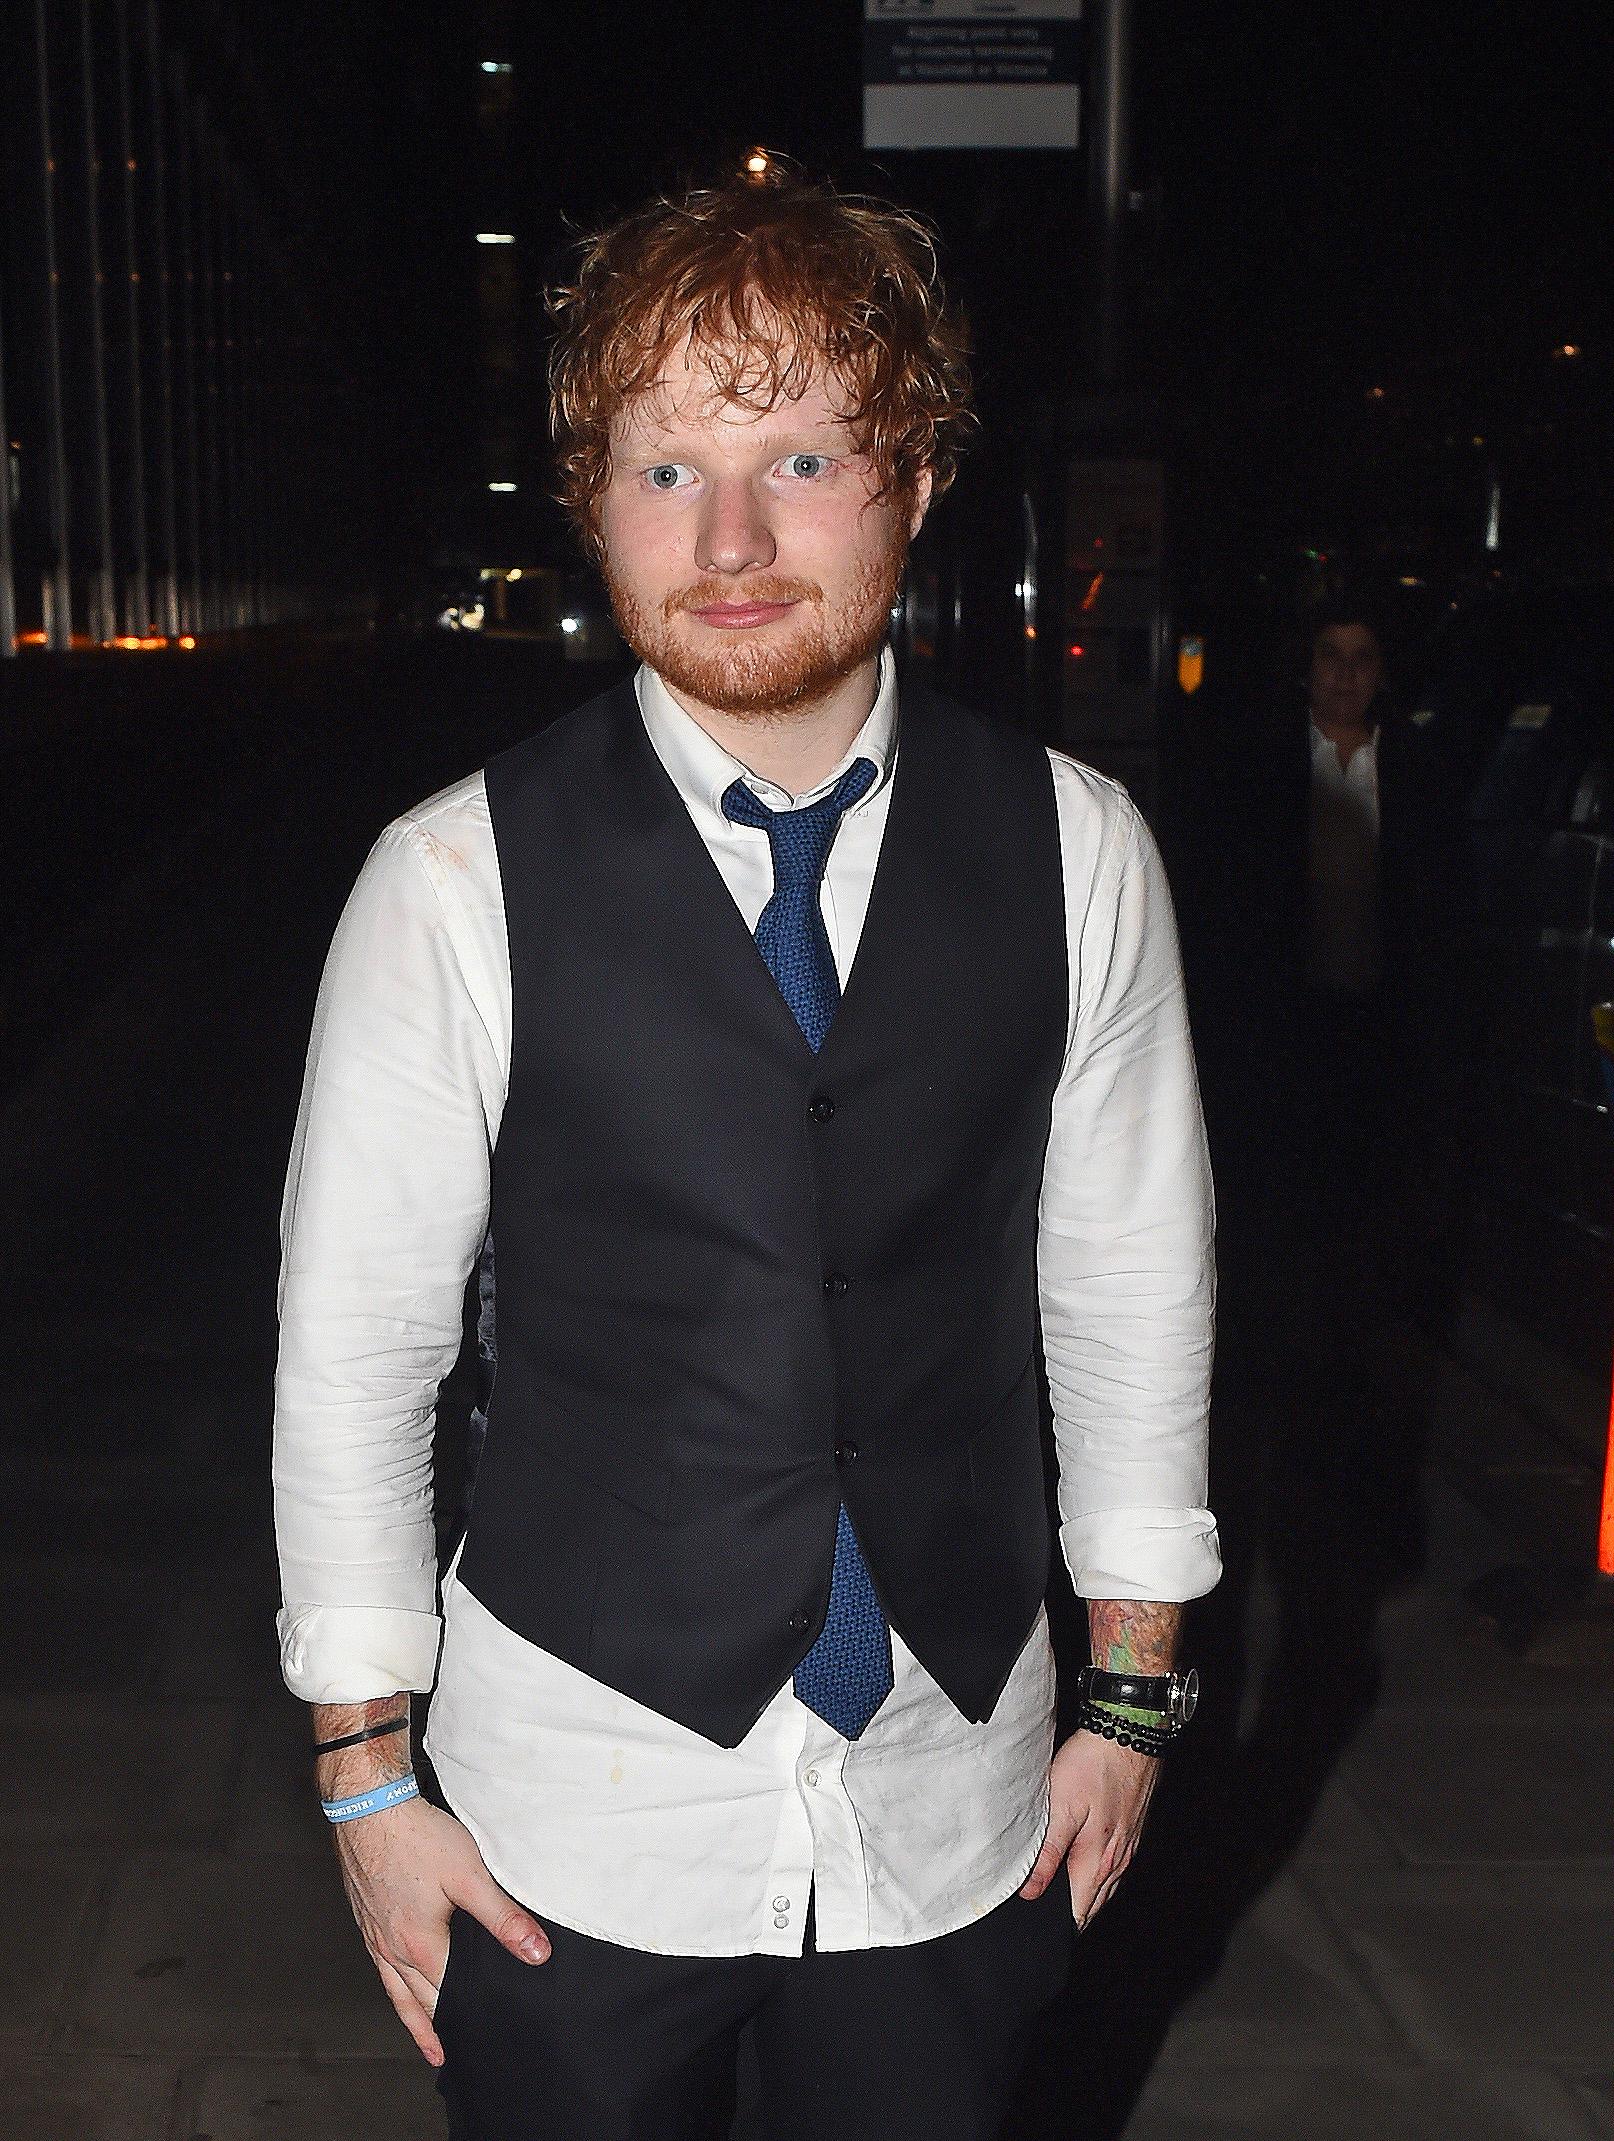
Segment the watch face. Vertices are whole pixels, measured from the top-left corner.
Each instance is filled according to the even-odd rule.
[[[1196,1712],[1199,1698],[1199,1678],[1197,1670],[1192,1669],[1184,1676],[1172,1675],[1171,1700],[1171,1714],[1177,1725],[1186,1725]]]

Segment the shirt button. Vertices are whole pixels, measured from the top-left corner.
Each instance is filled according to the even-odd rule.
[[[790,1900],[788,1896],[776,1896],[773,1900],[772,1908],[777,1912],[788,1912],[790,1905]]]
[[[788,1916],[781,1914],[775,1914],[773,1922],[776,1928],[783,1930],[788,1928],[790,1922]]]
[[[858,1447],[855,1443],[845,1442],[835,1446],[833,1454],[837,1465],[845,1466],[853,1462],[858,1457]]]
[[[804,1782],[810,1787],[816,1787],[819,1781],[819,1773],[816,1768],[809,1768],[804,1774]]]
[[[815,1123],[824,1124],[832,1120],[836,1111],[834,1099],[826,1095],[820,1095],[810,1101],[808,1111],[810,1117]]]
[[[838,1272],[830,1272],[825,1275],[823,1282],[824,1293],[831,1298],[842,1298],[849,1289],[849,1281],[845,1274]]]

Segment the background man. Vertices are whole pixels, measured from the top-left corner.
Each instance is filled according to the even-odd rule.
[[[642,667],[635,678],[396,822],[371,855],[340,926],[321,995],[286,1199],[276,1470],[285,1677],[312,1704],[319,1784],[364,1942],[465,2136],[718,2136],[727,2130],[740,2029],[753,2029],[768,2135],[993,2135],[1034,2018],[1062,1982],[1070,1940],[1122,1878],[1183,1701],[1173,1669],[1180,1605],[1217,1579],[1204,1443],[1212,1294],[1208,1174],[1169,903],[1150,836],[1114,784],[896,679],[885,638],[910,539],[950,477],[967,419],[966,355],[923,229],[898,212],[780,177],[659,202],[592,241],[558,307],[553,418],[564,492]],[[497,1375],[466,1537],[437,1594],[429,1470],[433,1403],[459,1343],[462,1292],[492,1224]],[[1060,1538],[1102,1668],[1079,1730],[1055,1752],[1035,1354],[1039,1303],[1060,1462]],[[407,1698],[436,1684],[425,1737],[445,1806],[413,1795]]]

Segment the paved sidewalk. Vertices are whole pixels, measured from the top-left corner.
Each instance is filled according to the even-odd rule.
[[[255,1363],[216,1358],[205,1375],[149,1330],[122,1358],[68,1375],[69,1411],[126,1442],[115,1464],[76,1468],[66,1418],[45,1534],[8,1536],[0,1801],[13,1907],[0,1998],[1,2134],[14,2141],[419,2141],[443,2132],[431,2081],[400,2034],[358,1948],[310,1792],[302,1710],[276,1687],[271,1627],[275,1576],[257,1479],[209,1458],[261,1442],[264,1403]],[[1383,1682],[1287,1861],[1234,1909],[1225,1945],[1167,2025],[1137,2107],[1118,2130],[1130,2141],[1360,2141],[1588,2141],[1614,2133],[1614,1712],[1609,1690],[1544,1674],[1505,1651],[1460,1598],[1463,1584],[1507,1557],[1509,1544],[1448,1489],[1436,1488],[1432,1576],[1381,1611]],[[1156,1838],[1154,1874],[1089,1935],[1089,1976],[1170,1951],[1175,1921],[1201,1929],[1216,1870],[1173,1846],[1169,1819]],[[1044,2044],[1017,2135],[1080,2135],[1096,2048],[1076,2010]],[[37,1460],[11,1456],[7,1506],[49,1490]],[[1270,1596],[1258,1590],[1250,1612],[1256,1654],[1275,1634]],[[164,1451],[141,1425],[159,1405],[181,1448]]]
[[[1432,1489],[1432,1574],[1380,1610],[1381,1688],[1325,1785],[1296,1851],[1238,1919],[1211,1979],[1174,2014],[1136,2110],[1123,2129],[1127,2141],[1446,2141],[1585,2141],[1614,2135],[1614,1684],[1545,1672],[1505,1652],[1460,1596],[1464,1585],[1518,1554],[1468,1503],[1437,1482]],[[1256,1602],[1254,1639],[1271,1636]]]

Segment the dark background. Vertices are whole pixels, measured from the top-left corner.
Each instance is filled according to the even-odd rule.
[[[1549,352],[1569,342],[1585,350],[1606,410],[1611,280],[1607,175],[1614,161],[1614,19],[1606,8],[1574,0],[1546,9],[1147,7],[1137,11],[1134,186],[1126,372],[1192,416],[1194,546],[1209,548],[1345,531],[1362,544],[1427,510],[1427,463],[1460,488],[1482,434],[1491,453],[1551,460],[1532,428],[1572,418],[1590,391],[1578,376],[1571,401]],[[333,57],[351,92],[344,109],[322,81],[320,139],[347,134],[331,178],[346,189],[357,174],[351,120],[372,128],[376,384],[406,501],[427,469],[442,496],[456,495],[458,417],[474,404],[466,226],[487,215],[518,234],[524,313],[523,431],[536,473],[542,446],[540,288],[562,263],[568,234],[683,179],[730,166],[753,141],[792,154],[810,169],[920,207],[938,221],[953,284],[974,323],[986,419],[1029,396],[1066,394],[1081,384],[1090,278],[1082,159],[1054,153],[865,154],[860,147],[860,15],[850,6],[724,8],[698,1],[671,11],[514,9],[508,20],[447,9],[407,30],[395,17]],[[478,36],[514,60],[516,106],[501,153],[478,141],[469,60]],[[327,42],[309,29],[278,31],[302,61],[295,87],[313,91],[307,56]]]

